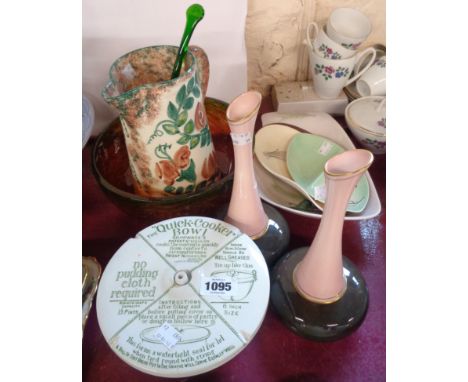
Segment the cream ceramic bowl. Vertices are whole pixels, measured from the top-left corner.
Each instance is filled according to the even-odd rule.
[[[386,109],[384,96],[369,96],[356,99],[347,106],[345,110],[345,118],[348,126],[354,136],[363,147],[375,154],[384,154],[386,151]]]

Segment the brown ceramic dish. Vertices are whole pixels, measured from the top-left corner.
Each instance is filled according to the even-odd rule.
[[[231,195],[234,164],[233,150],[229,127],[226,118],[226,111],[228,104],[222,101],[206,97],[205,105],[217,160],[221,173],[219,179],[212,184],[188,194],[173,195],[161,198],[154,198],[138,195],[134,191],[126,147],[120,121],[117,117],[106,130],[97,138],[92,155],[93,172],[100,186],[112,202],[129,215],[152,219],[155,222],[173,217],[194,215],[215,217],[218,207],[228,202]]]

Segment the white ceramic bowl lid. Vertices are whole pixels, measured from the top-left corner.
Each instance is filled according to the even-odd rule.
[[[96,305],[99,325],[108,344],[123,361],[140,371],[156,376],[181,378],[200,374],[221,366],[242,351],[254,337],[262,322],[268,305],[270,284],[267,265],[260,251],[253,241],[235,227],[220,220],[194,216],[169,219],[146,228],[122,245],[109,262],[102,276],[98,292]]]
[[[348,116],[354,123],[356,125],[372,133],[382,136],[386,136],[386,113],[385,96],[370,96],[359,98],[348,105]]]

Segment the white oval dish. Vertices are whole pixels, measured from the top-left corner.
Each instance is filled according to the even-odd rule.
[[[337,121],[327,113],[320,112],[305,114],[296,114],[273,112],[262,114],[261,118],[263,126],[276,123],[285,124],[297,129],[300,132],[308,132],[326,137],[335,142],[347,150],[356,148],[347,134]],[[306,210],[295,207],[299,204],[304,204],[305,199],[301,202],[297,203],[300,194],[289,187],[284,192],[285,183],[281,188],[275,186],[275,183],[282,183],[265,170],[254,156],[254,168],[260,197],[265,201],[279,208],[294,214],[311,218],[320,219],[322,215],[321,211],[315,210]],[[378,215],[381,211],[381,204],[376,189],[368,170],[365,174],[369,184],[369,200],[365,208],[361,213],[355,214],[346,214],[344,220],[363,220],[370,219]]]
[[[286,161],[286,156],[288,145],[291,139],[300,132],[296,129],[280,124],[273,124],[264,127],[255,134],[255,141],[254,152],[257,159],[264,167],[268,171],[274,176],[299,192],[318,208],[323,211],[323,203],[316,200],[298,183],[294,181],[290,175]]]

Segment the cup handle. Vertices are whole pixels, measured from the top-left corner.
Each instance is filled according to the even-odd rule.
[[[364,68],[360,69],[357,74],[356,74],[351,78],[348,80],[345,86],[347,86],[359,78],[374,62],[376,58],[376,51],[374,48],[370,47],[360,53],[357,57],[357,61],[360,62],[370,53],[372,56],[371,58]],[[357,68],[360,65],[356,65]]]
[[[307,45],[312,48],[313,48],[313,45],[310,36],[311,28],[311,26],[314,31],[313,38],[314,39],[318,36],[319,30],[318,24],[315,22],[311,22],[307,27],[306,33],[306,37]]]
[[[194,55],[197,62],[198,71],[200,78],[201,84],[201,88],[203,99],[206,95],[208,85],[209,77],[209,61],[207,56],[203,49],[197,46],[190,46],[189,48],[190,52]]]

